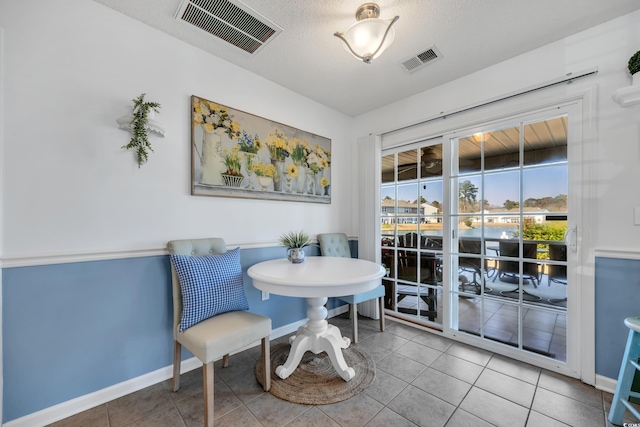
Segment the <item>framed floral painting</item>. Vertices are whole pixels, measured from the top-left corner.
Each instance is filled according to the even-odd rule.
[[[191,101],[192,128],[191,133],[192,169],[192,195],[203,196],[234,197],[324,203],[331,203],[331,140],[323,137],[216,103],[193,95]]]

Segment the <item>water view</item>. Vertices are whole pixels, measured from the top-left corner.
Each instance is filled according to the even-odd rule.
[[[517,223],[510,226],[488,226],[484,228],[484,238],[487,240],[496,240],[502,238],[513,238],[518,229]],[[463,228],[459,229],[459,237],[473,237],[480,238],[483,232],[483,228],[479,226],[472,228]],[[442,236],[443,233],[442,228],[430,228],[428,229],[421,229],[419,234],[426,236]],[[417,226],[406,226],[398,225],[398,233],[400,235],[412,232],[417,232]],[[382,237],[393,237],[394,233],[393,229],[388,229],[382,228]]]

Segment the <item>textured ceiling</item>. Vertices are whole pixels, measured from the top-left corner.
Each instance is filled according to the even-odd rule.
[[[284,29],[257,54],[251,55],[204,32],[173,19],[182,0],[94,0],[173,36],[347,115],[355,116],[461,77],[640,8],[639,0],[380,0],[381,18],[387,20],[398,14],[400,18],[394,27],[396,34],[393,44],[370,65],[358,61],[345,51],[340,40],[333,36],[333,32],[346,30],[354,21],[355,10],[364,0],[245,0],[241,1]],[[412,73],[405,72],[400,66],[400,62],[432,45],[436,46],[443,57]]]

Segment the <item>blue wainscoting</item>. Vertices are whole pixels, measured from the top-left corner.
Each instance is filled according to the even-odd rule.
[[[3,268],[3,339],[4,423],[171,365],[173,349],[171,275],[168,255],[26,267]],[[261,293],[252,286],[246,270],[255,263],[285,256],[283,247],[245,249],[241,250],[241,261],[245,275],[245,288],[251,311],[271,317],[274,329],[306,319],[306,303],[304,299],[271,295],[268,301],[261,301]],[[338,301],[329,301],[329,309],[343,304]],[[318,247],[310,247],[308,254],[318,255]],[[188,351],[183,350],[183,360],[193,357]],[[357,245],[352,241],[353,254],[357,253]]]
[[[618,376],[620,366],[629,330],[623,322],[626,317],[640,315],[640,260],[595,257],[595,365],[596,374],[616,380]]]

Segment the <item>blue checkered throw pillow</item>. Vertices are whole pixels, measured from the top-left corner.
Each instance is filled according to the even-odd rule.
[[[238,310],[245,310],[249,308],[244,290],[242,270],[240,264],[240,247],[222,254],[202,256],[177,255],[171,254],[170,259],[178,277],[182,293],[183,305],[179,329],[181,332],[200,322],[218,314]]]

